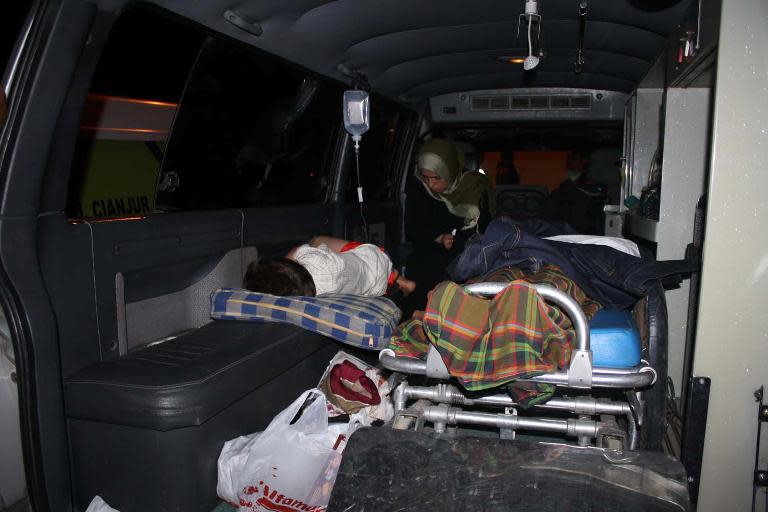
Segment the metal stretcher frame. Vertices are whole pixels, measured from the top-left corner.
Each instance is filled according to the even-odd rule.
[[[546,301],[561,307],[571,320],[576,333],[577,347],[573,352],[568,370],[540,375],[524,380],[580,389],[602,388],[633,389],[648,387],[655,383],[657,375],[655,370],[649,366],[639,365],[633,368],[594,367],[590,342],[588,322],[578,303],[564,292],[547,285],[534,285],[535,289]],[[444,363],[435,350],[431,349],[426,361],[410,358],[398,358],[391,349],[385,349],[379,353],[379,359],[382,365],[389,370],[407,374],[424,375],[435,378],[448,379],[450,375]],[[466,291],[485,296],[494,296],[504,289],[510,283],[475,283],[465,287]]]
[[[557,410],[577,415],[577,418],[519,416],[516,411],[518,404],[507,394],[495,394],[469,398],[464,395],[460,388],[448,383],[441,383],[431,387],[412,386],[405,380],[398,385],[393,394],[396,417],[402,416],[416,418],[433,424],[436,433],[444,433],[448,425],[469,424],[499,427],[502,438],[514,439],[514,431],[521,430],[556,433],[577,438],[579,445],[588,446],[594,439],[599,447],[601,440],[623,438],[625,448],[636,450],[640,441],[638,429],[643,423],[644,412],[640,402],[642,393],[634,390],[654,385],[657,375],[651,366],[639,365],[633,368],[594,367],[587,319],[577,302],[565,293],[547,285],[534,285],[537,292],[548,302],[561,307],[571,320],[576,334],[576,346],[567,370],[541,375],[525,380],[578,389],[609,388],[626,390],[629,403],[596,398],[589,396],[555,397],[542,404],[534,405],[533,409],[547,411]],[[430,347],[426,361],[412,358],[398,358],[391,349],[386,349],[379,354],[380,363],[387,369],[404,374],[422,375],[447,381],[451,377],[445,364],[435,347]],[[510,283],[478,283],[464,287],[468,292],[486,296],[495,296]],[[461,409],[453,406],[504,407],[505,413],[499,414]],[[624,416],[627,420],[627,431],[622,431],[610,418]],[[417,400],[413,408],[406,408],[409,400]]]

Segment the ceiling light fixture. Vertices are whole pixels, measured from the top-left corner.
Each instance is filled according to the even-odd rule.
[[[526,0],[525,5],[525,12],[519,15],[518,24],[518,36],[519,38],[520,24],[524,21],[527,25],[528,55],[524,60],[523,65],[524,70],[528,71],[537,67],[540,61],[539,57],[534,55],[531,35],[533,24],[537,23],[537,48],[540,40],[541,22],[541,17],[538,13],[538,0]]]
[[[496,57],[496,60],[500,62],[512,64],[523,64],[526,57],[524,56],[517,56],[504,55]]]

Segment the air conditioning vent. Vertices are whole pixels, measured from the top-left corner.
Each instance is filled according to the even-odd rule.
[[[551,97],[551,108],[556,109],[591,109],[591,95],[579,95],[577,96],[555,96]]]
[[[586,109],[591,108],[591,95],[580,95],[578,96],[573,96],[570,98],[571,108]]]
[[[498,96],[483,96],[473,97],[471,106],[472,110],[509,110],[509,97],[505,95],[500,95]]]
[[[476,111],[535,110],[539,111],[546,110],[560,110],[591,109],[592,95],[564,95],[563,94],[550,96],[542,95],[531,96],[515,95],[473,96],[471,99],[471,110]]]
[[[490,99],[487,97],[472,97],[471,110],[490,110]]]
[[[496,96],[490,98],[490,108],[493,110],[509,110],[509,96]]]
[[[511,109],[529,109],[530,105],[529,97],[521,96],[512,96],[511,100],[512,100]]]
[[[530,99],[530,108],[535,109],[549,109],[549,96],[531,96]]]

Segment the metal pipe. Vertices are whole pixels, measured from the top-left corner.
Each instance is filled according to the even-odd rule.
[[[572,298],[564,292],[550,286],[537,284],[533,286],[539,294],[546,301],[561,307],[571,320],[576,334],[577,344],[577,350],[588,351],[590,347],[588,322],[579,304]],[[487,282],[485,283],[476,283],[465,286],[466,291],[480,295],[487,296],[492,296],[497,294],[511,283],[501,283]]]
[[[578,7],[579,23],[579,29],[577,41],[577,55],[575,63],[575,73],[581,73],[584,62],[584,47],[587,11],[587,0],[581,0]]]
[[[619,388],[624,389],[648,387],[656,381],[656,372],[651,367],[636,367],[631,369],[609,368],[593,368],[593,374],[592,387],[605,388]],[[398,358],[394,356],[394,352],[388,348],[380,352],[379,359],[383,366],[390,370],[408,374],[421,375],[426,375],[426,362],[419,359],[407,358]],[[568,372],[560,371],[550,374],[544,374],[523,380],[564,386],[568,384]]]
[[[519,405],[508,395],[501,394],[491,395],[475,398],[467,398],[455,386],[442,384],[431,387],[410,386],[404,383],[395,390],[395,401],[402,395],[405,400],[411,399],[415,400],[422,399],[440,403],[446,403],[456,405],[481,406],[515,407]],[[623,416],[632,413],[629,404],[623,402],[607,401],[599,401],[590,397],[557,397],[549,400],[545,403],[533,406],[542,409],[561,410],[581,414],[595,415],[602,414],[619,415]]]
[[[621,389],[638,388],[646,387],[652,385],[656,379],[656,373],[651,367],[643,367],[638,369],[636,368],[634,373],[614,373],[612,368],[593,368],[592,384],[591,387],[604,388],[617,388]],[[544,374],[526,379],[525,380],[562,386],[568,386],[568,373],[561,371],[550,374]]]
[[[393,405],[395,414],[396,414],[405,409],[406,404],[407,400],[407,392],[408,386],[407,382],[403,382],[398,386],[396,387],[393,393]]]
[[[400,372],[405,374],[426,375],[426,362],[419,359],[403,357],[396,357],[394,351],[390,349],[384,349],[379,354],[379,360],[384,367],[392,371]]]
[[[628,426],[628,437],[627,442],[629,450],[637,450],[639,445],[639,433],[635,419],[633,414],[630,412],[626,415]]]
[[[591,440],[590,436],[586,435],[579,435],[577,441],[578,445],[581,446],[590,446],[591,442]],[[589,416],[585,415],[579,415],[579,420],[584,421],[589,421]]]
[[[590,420],[539,418],[532,418],[510,415],[482,413],[462,410],[455,408],[443,408],[439,406],[431,406],[424,409],[423,418],[427,421],[438,424],[456,425],[461,423],[488,426],[516,430],[520,429],[564,434],[571,437],[583,437],[596,438],[598,433],[598,426],[597,422]]]

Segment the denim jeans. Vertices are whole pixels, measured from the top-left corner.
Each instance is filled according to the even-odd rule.
[[[491,221],[484,234],[478,234],[468,241],[463,252],[449,269],[452,280],[460,282],[503,267],[514,266],[529,272],[536,272],[545,264],[555,264],[591,298],[612,309],[627,309],[646,293],[649,287],[659,280],[678,284],[684,275],[696,271],[696,263],[686,260],[658,261],[647,258],[638,258],[605,246],[577,244],[542,239],[532,233],[532,227],[508,217],[500,216]],[[550,232],[537,224],[535,229],[537,233]]]

